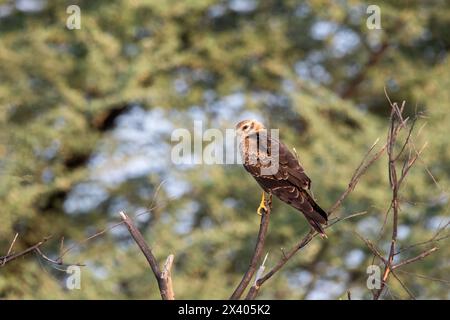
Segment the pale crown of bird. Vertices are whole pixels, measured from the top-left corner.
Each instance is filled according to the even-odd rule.
[[[260,131],[265,129],[264,125],[256,120],[244,120],[239,122],[236,126],[236,133],[241,136],[247,136],[258,133]]]

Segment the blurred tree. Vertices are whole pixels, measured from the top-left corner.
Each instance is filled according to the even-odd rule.
[[[139,217],[139,225],[161,260],[170,252],[175,253],[174,286],[178,298],[227,298],[247,266],[258,227],[258,217],[253,213],[258,203],[258,187],[250,177],[243,178],[243,168],[235,165],[176,166],[170,163],[172,129],[182,127],[193,130],[193,120],[204,120],[204,128],[232,128],[242,118],[256,116],[273,128],[283,127],[282,138],[297,151],[314,183],[313,191],[324,207],[330,206],[347,184],[362,155],[377,137],[384,139],[389,108],[382,89],[385,85],[394,101],[407,100],[409,115],[422,110],[428,119],[417,142],[429,141],[429,146],[410,176],[401,196],[403,208],[399,233],[400,246],[427,240],[448,220],[450,146],[448,134],[450,116],[449,89],[450,7],[446,0],[374,1],[380,6],[382,30],[369,30],[366,25],[368,2],[359,0],[335,1],[224,0],[166,1],[146,0],[120,1],[77,1],[13,0],[0,2],[0,196],[1,200],[0,249],[6,251],[16,232],[20,233],[14,251],[28,247],[51,233],[55,237],[44,249],[49,256],[58,256],[60,236],[65,236],[66,247],[118,221],[118,211],[124,210],[131,215],[153,210]],[[342,209],[341,215],[368,209],[366,216],[343,222],[329,233],[330,241],[315,241],[262,291],[262,298],[338,298],[350,289],[354,298],[370,298],[365,271],[373,258],[363,242],[351,232],[356,229],[375,239],[390,198],[386,168],[384,159],[368,172]],[[155,283],[142,256],[122,226],[74,249],[64,257],[66,262],[84,262],[82,290],[67,291],[64,286],[65,273],[42,261],[26,257],[0,269],[0,298],[159,298]],[[439,252],[403,270],[406,284],[419,298],[448,298],[448,281],[432,281],[419,275],[440,279],[448,278],[450,252],[444,244]],[[289,247],[309,229],[298,214],[276,200],[267,243],[272,264],[281,247]],[[75,4],[81,8],[81,30],[66,29],[66,7]],[[409,297],[395,282],[390,289],[393,297]],[[413,255],[421,250],[419,246],[404,253]],[[381,240],[381,247],[388,245],[389,237]]]

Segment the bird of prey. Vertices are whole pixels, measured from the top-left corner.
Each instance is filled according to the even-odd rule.
[[[258,208],[257,213],[261,215],[261,209],[267,210],[265,196],[266,191],[270,196],[273,194],[281,200],[303,213],[312,228],[317,231],[322,238],[326,238],[322,225],[326,225],[328,220],[328,215],[314,200],[308,192],[311,186],[311,181],[304,171],[298,160],[282,142],[272,137],[261,123],[255,120],[245,120],[240,122],[236,126],[236,132],[239,138],[239,146],[243,164],[245,168],[254,178],[263,189],[261,202]],[[276,170],[268,170],[270,166],[275,166]]]

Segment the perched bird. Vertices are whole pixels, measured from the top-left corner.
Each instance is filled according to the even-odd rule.
[[[265,127],[259,122],[255,120],[245,120],[240,122],[236,126],[236,132],[239,138],[240,142],[239,146],[244,167],[255,179],[262,188],[263,192],[260,205],[257,210],[257,214],[261,214],[262,209],[267,210],[265,198],[265,191],[271,196],[273,194],[281,200],[303,213],[312,228],[319,233],[321,237],[326,238],[322,225],[326,225],[328,220],[328,215],[314,200],[308,192],[311,186],[311,181],[304,171],[298,160],[283,143],[270,136]],[[276,170],[269,170],[270,166]]]

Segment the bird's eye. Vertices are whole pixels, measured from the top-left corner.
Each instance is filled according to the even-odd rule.
[[[242,129],[245,130],[249,129],[248,128],[248,125],[244,125]]]

